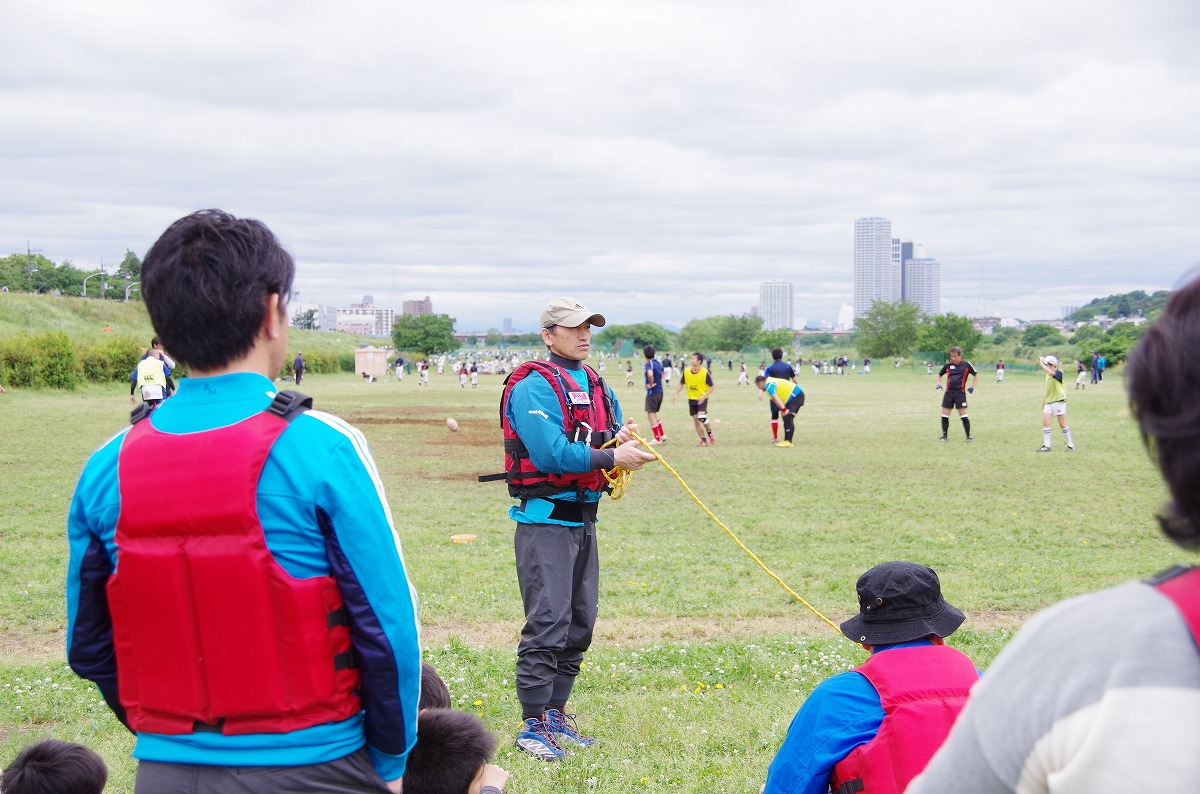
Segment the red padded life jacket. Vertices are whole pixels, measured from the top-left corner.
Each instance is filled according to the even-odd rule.
[[[1181,615],[1188,627],[1198,648],[1200,648],[1200,568],[1179,565],[1158,574],[1149,581],[1172,602]]]
[[[572,489],[579,490],[606,491],[610,489],[599,470],[580,473],[549,474],[539,471],[531,461],[527,451],[508,419],[507,406],[513,386],[534,372],[545,378],[558,398],[564,425],[564,432],[573,441],[587,440],[592,447],[599,447],[611,440],[619,428],[615,423],[615,409],[603,379],[587,365],[583,365],[586,381],[583,389],[570,389],[563,380],[558,367],[546,361],[527,361],[515,368],[505,380],[500,406],[500,417],[506,457],[506,475],[510,495],[516,498],[548,497]],[[586,395],[586,405],[582,400],[580,395]]]
[[[944,741],[966,701],[970,688],[979,678],[970,657],[948,646],[918,646],[877,652],[855,671],[865,676],[879,694],[885,717],[873,740],[856,748],[834,767],[831,783],[834,794],[850,794],[854,792],[898,794],[921,772]]]
[[[256,509],[257,485],[269,451],[289,422],[278,414],[262,412],[232,426],[188,434],[161,433],[148,421],[138,421],[123,440],[118,461],[121,507],[114,540],[118,549],[117,569],[107,584],[117,661],[119,696],[132,730],[176,735],[204,731],[227,734],[282,733],[348,718],[361,710],[347,615],[340,592],[332,575],[295,579],[282,568],[268,549]]]

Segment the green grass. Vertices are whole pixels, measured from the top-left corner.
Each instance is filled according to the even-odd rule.
[[[512,665],[522,614],[515,579],[507,494],[502,484],[477,484],[476,475],[499,470],[498,377],[483,377],[478,390],[460,389],[456,377],[432,375],[429,388],[415,381],[366,383],[353,376],[309,376],[302,385],[320,407],[356,423],[366,433],[383,476],[412,580],[419,591],[426,656],[443,672],[457,706],[480,713],[502,739],[497,761],[513,773],[510,791],[754,791],[802,698],[824,677],[860,663],[865,655],[794,601],[699,510],[672,476],[655,464],[634,475],[624,499],[601,506],[601,623],[571,707],[603,746],[552,766],[518,755],[509,745],[517,720]],[[1042,377],[1011,372],[1000,386],[985,376],[970,405],[975,444],[967,445],[955,416],[948,444],[937,443],[940,394],[926,374],[883,367],[872,376],[800,376],[808,398],[799,416],[795,449],[770,446],[767,407],[752,387],[735,387],[736,374],[720,370],[711,408],[719,443],[700,450],[683,402],[663,406],[669,441],[658,450],[705,503],[793,589],[836,623],[856,610],[854,581],[863,570],[882,561],[907,558],[936,568],[948,598],[969,615],[953,642],[985,667],[1031,611],[1070,596],[1147,574],[1188,557],[1159,536],[1152,515],[1166,496],[1128,415],[1119,374],[1068,398],[1078,452],[1068,454],[1057,430],[1054,453],[1039,456]],[[12,392],[0,397],[0,726],[6,733],[0,756],[9,758],[32,737],[48,733],[97,746],[115,771],[111,791],[131,788],[130,740],[88,685],[74,679],[63,663],[65,513],[85,457],[127,421],[128,391],[119,384],[67,393]],[[608,367],[627,414],[644,420],[642,391]],[[453,544],[455,532],[478,535],[473,543]],[[447,415],[459,420],[458,434],[444,427]]]

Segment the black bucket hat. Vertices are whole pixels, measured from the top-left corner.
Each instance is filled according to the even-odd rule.
[[[901,561],[880,564],[860,576],[856,586],[859,597],[860,613],[839,625],[843,634],[855,642],[876,646],[912,641],[932,635],[946,637],[953,633],[965,619],[964,614],[944,600],[937,574],[929,567]]]

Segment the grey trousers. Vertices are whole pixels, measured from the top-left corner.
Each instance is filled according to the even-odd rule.
[[[593,520],[581,526],[517,523],[515,545],[518,581],[527,618],[517,651],[516,676],[517,694],[525,714],[542,714],[548,704],[564,705],[569,698],[585,652],[590,645],[598,609],[598,584],[599,566],[595,524]]]
[[[321,792],[328,794],[341,794],[351,792],[374,792],[385,794],[389,791],[371,763],[367,749],[363,747],[351,754],[329,762],[299,766],[245,767],[213,766],[142,761],[137,766],[135,794],[247,794]]]

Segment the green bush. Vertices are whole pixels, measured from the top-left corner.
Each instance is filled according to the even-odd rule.
[[[67,335],[61,332],[48,332],[33,336],[24,335],[13,337],[0,344],[0,382],[16,387],[29,388],[56,388],[73,390],[83,381],[83,374],[73,346]]]
[[[354,352],[342,352],[337,355],[339,367],[341,372],[345,372],[352,373],[356,372],[356,361]]]
[[[129,337],[116,337],[95,345],[80,344],[76,347],[77,355],[81,365],[83,377],[90,382],[128,381],[143,353],[143,348],[137,340]]]

